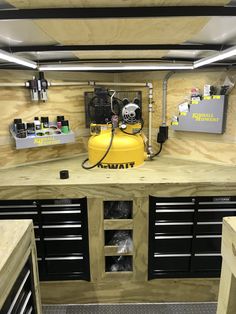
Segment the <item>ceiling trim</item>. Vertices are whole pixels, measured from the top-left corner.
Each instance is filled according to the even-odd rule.
[[[121,45],[45,45],[25,46],[21,46],[1,47],[2,50],[13,52],[33,52],[56,51],[112,51],[117,50],[115,51],[134,50],[205,50],[220,51],[232,47],[232,45],[208,44],[130,44],[126,45],[125,44]]]
[[[170,17],[201,16],[236,16],[236,7],[212,6],[173,6],[161,7],[156,6],[152,7],[121,7],[87,8],[57,8],[35,9],[12,9],[0,10],[0,20],[23,19],[100,19],[123,18],[134,18],[157,17]]]

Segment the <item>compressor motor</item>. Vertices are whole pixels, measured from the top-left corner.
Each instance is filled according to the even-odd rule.
[[[90,130],[91,136],[88,142],[88,157],[82,164],[83,168],[87,169],[91,169],[95,167],[113,169],[123,169],[132,168],[141,165],[147,157],[144,134],[142,134],[143,122],[141,115],[140,101],[136,98],[131,102],[126,97],[122,100],[115,97],[116,91],[112,90],[108,90],[100,88],[96,88],[94,92],[94,96],[90,101],[88,108],[88,112],[91,123],[90,124]],[[89,166],[85,165],[88,160]]]

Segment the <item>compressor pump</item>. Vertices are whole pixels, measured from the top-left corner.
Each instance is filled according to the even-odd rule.
[[[136,167],[142,165],[147,157],[145,136],[142,132],[144,122],[141,115],[140,100],[137,98],[130,100],[126,98],[122,100],[115,97],[116,91],[112,90],[108,90],[101,88],[95,88],[94,97],[89,101],[88,112],[90,123],[90,133],[91,135],[88,142],[88,157],[82,164],[83,168],[87,169],[91,169],[95,167],[113,169],[124,169]]]

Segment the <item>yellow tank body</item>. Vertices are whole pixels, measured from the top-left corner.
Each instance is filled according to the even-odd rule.
[[[123,133],[118,127],[115,131],[113,141],[111,148],[109,152],[105,158],[98,167],[104,168],[115,169],[123,169],[132,168],[143,164],[147,156],[142,135],[140,134],[131,135]],[[111,138],[111,127],[99,125],[95,126],[101,130],[99,134],[92,132],[88,144],[88,151],[89,161],[90,165],[94,165],[103,157],[109,146]],[[130,133],[135,126],[129,126],[125,131]],[[139,128],[136,126],[137,130]]]

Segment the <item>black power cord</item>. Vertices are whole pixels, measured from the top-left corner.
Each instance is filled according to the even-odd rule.
[[[115,129],[113,128],[112,127],[111,134],[111,139],[108,147],[105,153],[101,159],[95,164],[91,166],[85,166],[85,164],[89,159],[90,158],[85,159],[82,163],[82,167],[87,170],[92,169],[99,165],[105,158],[109,152],[111,148],[113,141],[114,137],[114,133]]]
[[[160,143],[160,146],[158,152],[153,155],[152,158],[157,156],[161,153],[163,145],[163,143]]]

